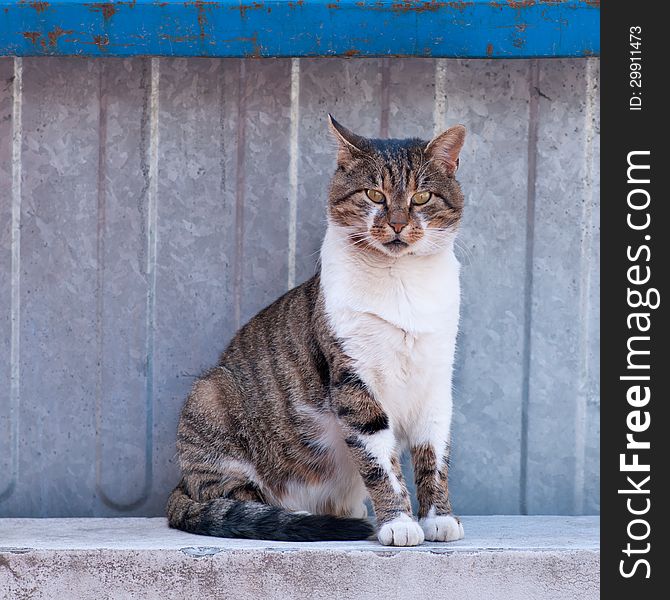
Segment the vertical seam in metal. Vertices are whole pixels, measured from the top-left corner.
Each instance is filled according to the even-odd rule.
[[[539,98],[539,63],[536,59],[531,61],[529,69],[529,110],[527,164],[527,206],[525,264],[524,309],[523,351],[520,447],[520,514],[528,514],[528,451],[531,353],[533,270],[536,189]]]
[[[593,198],[593,161],[595,128],[596,88],[593,59],[586,59],[586,84],[584,154],[584,188],[582,206],[582,235],[580,251],[580,288],[579,309],[580,313],[579,342],[579,374],[575,413],[575,462],[574,485],[574,514],[583,514],[584,510],[585,461],[586,443],[586,425],[590,370],[589,366],[588,347],[590,322],[589,309],[591,290],[591,257]]]
[[[146,350],[147,363],[146,384],[146,428],[145,465],[145,486],[143,497],[147,498],[152,485],[153,467],[153,426],[155,335],[156,323],[156,291],[157,245],[158,181],[159,124],[160,96],[160,58],[155,57],[151,59],[150,115],[149,181],[147,220],[147,281]]]
[[[389,136],[389,121],[390,99],[390,58],[383,58],[381,62],[381,107],[380,126],[379,130],[381,139]]]
[[[244,193],[245,177],[244,170],[246,138],[246,59],[240,59],[238,76],[237,121],[236,173],[235,212],[235,253],[234,276],[234,306],[235,328],[239,328],[241,324],[242,278],[242,267],[244,247]]]
[[[300,58],[291,58],[290,87],[290,124],[289,147],[289,177],[288,200],[288,264],[287,286],[290,290],[295,286],[296,264],[297,222],[298,169],[299,113],[300,79]]]
[[[140,202],[146,197],[147,212],[139,211],[142,218],[146,213],[146,232],[144,254],[144,265],[147,288],[146,299],[145,332],[145,479],[143,488],[138,498],[127,504],[114,501],[103,490],[101,478],[102,452],[99,442],[102,420],[102,361],[104,333],[102,322],[104,303],[104,239],[106,224],[106,186],[104,174],[106,158],[106,133],[107,105],[104,93],[104,67],[101,67],[99,120],[100,144],[98,163],[98,217],[97,274],[98,296],[97,316],[98,322],[98,390],[96,404],[96,491],[103,504],[113,509],[126,512],[134,510],[147,501],[152,486],[153,472],[154,355],[157,231],[158,138],[159,86],[159,58],[151,58],[150,63],[149,108],[149,125],[148,170],[143,170],[148,181],[142,191]],[[144,132],[147,122],[143,119],[141,127]],[[141,150],[146,150],[143,142]]]
[[[12,108],[12,161],[11,234],[11,287],[10,310],[10,384],[9,394],[10,398],[11,464],[11,474],[9,482],[0,496],[0,501],[10,497],[16,487],[18,474],[20,385],[20,334],[21,316],[20,293],[21,231],[21,213],[22,179],[21,151],[23,138],[22,120],[23,70],[22,58],[14,57],[14,70]]]
[[[447,63],[446,59],[435,59],[434,94],[433,127],[433,134],[437,135],[446,129],[447,97],[446,89],[447,73]]]

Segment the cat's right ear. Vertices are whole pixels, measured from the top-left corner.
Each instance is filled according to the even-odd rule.
[[[453,177],[459,165],[459,155],[461,151],[465,140],[466,128],[462,125],[457,125],[450,128],[430,141],[424,150],[427,155],[436,160],[437,164],[441,165],[444,169],[449,177]]]
[[[358,156],[365,154],[368,144],[366,139],[350,131],[335,120],[329,113],[328,117],[330,129],[338,143],[338,156],[337,158],[338,164],[343,164]]]

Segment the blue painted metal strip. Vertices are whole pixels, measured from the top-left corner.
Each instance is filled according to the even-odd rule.
[[[274,56],[401,56],[452,57],[546,57],[599,55],[599,1],[567,0],[478,0],[445,2],[436,0],[418,1],[396,0],[261,0],[173,1],[136,0],[120,2],[102,2],[74,0],[38,1],[18,1],[0,0],[0,55],[32,56],[51,55],[114,56],[156,55],[169,56],[267,57]]]

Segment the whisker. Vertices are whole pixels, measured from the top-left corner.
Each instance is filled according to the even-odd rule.
[[[474,256],[472,252],[466,245],[456,239],[454,242],[456,247],[463,253],[465,257],[468,261],[468,265],[472,264],[473,260],[474,260]]]

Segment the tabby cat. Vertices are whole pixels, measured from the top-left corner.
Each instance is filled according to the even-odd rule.
[[[169,498],[167,512],[170,526],[195,534],[292,541],[368,539],[375,531],[367,518],[366,499],[370,497],[375,514],[377,539],[384,545],[413,546],[426,540],[451,541],[464,537],[461,522],[451,512],[447,479],[452,404],[451,381],[459,312],[459,265],[452,249],[463,209],[463,195],[455,176],[466,129],[460,124],[429,141],[366,139],[349,131],[329,116],[331,129],[338,143],[337,166],[329,190],[328,221],[318,274],[290,291],[252,318],[234,337],[217,365],[195,381],[179,420],[177,447],[183,477]],[[418,521],[413,517],[409,496],[401,471],[398,454],[406,447],[412,454],[418,501]]]

